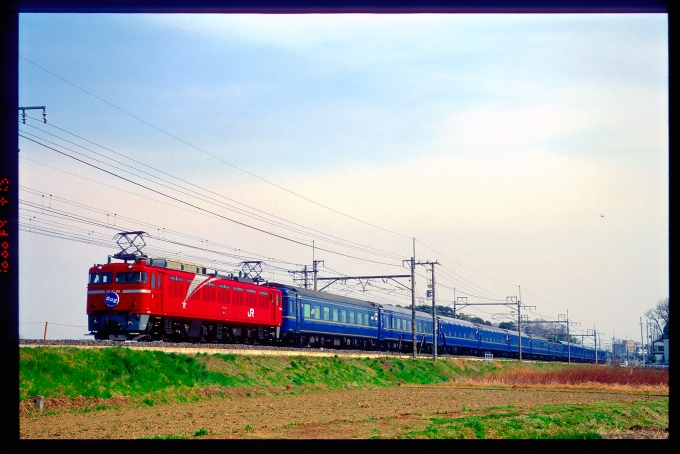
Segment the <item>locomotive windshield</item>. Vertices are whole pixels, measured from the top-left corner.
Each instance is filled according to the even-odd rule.
[[[148,272],[117,272],[116,275],[116,283],[146,283],[148,280]]]
[[[112,281],[113,273],[109,272],[93,272],[89,274],[89,284],[110,284]]]

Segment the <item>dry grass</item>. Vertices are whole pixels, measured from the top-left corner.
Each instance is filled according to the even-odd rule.
[[[455,385],[478,386],[510,386],[514,388],[568,389],[575,390],[604,390],[627,392],[639,392],[659,394],[668,394],[668,371],[660,370],[579,365],[565,367],[558,370],[540,370],[520,368],[509,370],[500,370],[490,374],[471,376],[463,380],[456,380]]]

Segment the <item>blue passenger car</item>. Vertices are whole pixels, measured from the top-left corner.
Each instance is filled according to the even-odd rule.
[[[413,351],[412,348],[413,335],[412,330],[412,310],[389,305],[385,305],[380,307],[380,320],[379,343],[381,349],[386,349],[404,351]],[[432,322],[432,316],[428,313],[416,311],[416,351],[430,351],[432,344],[433,333]]]
[[[585,358],[584,356],[585,352],[583,346],[571,343],[569,344],[565,343],[568,350],[568,352],[570,348],[570,356],[572,362],[584,362]]]
[[[544,338],[536,336],[531,336],[531,351],[530,358],[540,360],[544,360],[548,358],[550,353],[548,348],[549,344],[548,340]]]
[[[368,301],[322,292],[279,284],[269,284],[283,291],[283,310],[282,337],[289,345],[301,345],[314,346],[372,348],[376,348],[379,334],[379,305]]]
[[[509,341],[509,345],[508,350],[509,356],[514,358],[519,357],[519,333],[516,331],[508,331]],[[523,359],[526,355],[531,354],[531,350],[530,337],[523,333],[522,334],[522,351]]]
[[[479,325],[479,331],[480,353],[491,353],[498,356],[507,356],[509,349],[509,338],[506,330],[500,329],[495,327],[484,325]]]
[[[566,350],[564,345],[559,342],[549,341],[548,344],[548,359],[552,360],[563,361],[566,357]]]
[[[476,324],[463,320],[442,316],[438,316],[439,328],[438,339],[438,350],[444,353],[455,354],[478,354],[479,348],[479,328]]]

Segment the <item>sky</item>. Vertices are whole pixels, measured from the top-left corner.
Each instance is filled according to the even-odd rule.
[[[28,110],[26,124],[20,120],[20,336],[40,339],[49,320],[48,339],[86,339],[86,270],[119,250],[112,238],[121,230],[148,231],[146,253],[156,257],[180,257],[226,273],[238,270],[240,261],[263,260],[263,278],[293,285],[293,272],[320,259],[319,277],[410,274],[401,261],[414,256],[420,261],[435,261],[436,302],[446,305],[463,296],[470,303],[505,301],[508,296],[520,297],[530,318],[551,320],[568,312],[576,330],[596,329],[609,344],[612,337],[640,339],[640,317],[669,293],[668,42],[667,14],[478,15],[474,14],[338,14],[268,15],[20,14],[19,106],[46,106],[46,125],[39,110]],[[328,286],[327,291],[392,304],[410,305],[410,292],[390,280]],[[462,311],[497,323],[515,317],[505,306],[468,307]],[[418,265],[415,289],[420,303],[425,303],[430,267]]]

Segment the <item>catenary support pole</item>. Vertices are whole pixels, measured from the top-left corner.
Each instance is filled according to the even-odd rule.
[[[415,238],[413,238],[413,255],[411,258],[411,289],[412,311],[412,334],[413,354],[413,358],[417,358],[417,354],[416,341],[417,343],[416,330],[417,325],[416,318],[415,291],[415,263],[416,258],[415,247]]]
[[[433,323],[433,361],[437,361],[437,353],[438,333],[437,320],[436,316],[435,287],[435,266],[436,262],[432,263],[431,264],[432,293]]]

